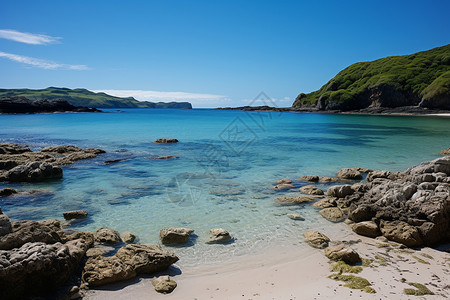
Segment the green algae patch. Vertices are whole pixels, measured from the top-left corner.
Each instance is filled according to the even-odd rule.
[[[389,248],[390,246],[390,244],[384,243],[378,243],[377,246],[379,248]]]
[[[406,288],[404,289],[404,293],[407,295],[421,296],[426,295],[434,295],[434,293],[429,290],[425,285],[418,283],[407,283],[410,285],[415,287],[417,289],[410,288]]]
[[[419,263],[426,264],[431,264],[429,262],[422,259],[414,255],[412,257],[416,259]]]
[[[328,276],[328,278],[339,281],[341,281],[345,282],[344,286],[353,289],[358,289],[364,291],[368,293],[375,293],[376,291],[372,288],[370,283],[367,279],[360,277],[352,275],[344,275],[335,273]]]
[[[370,259],[363,258],[361,259],[362,261],[362,265],[363,267],[367,267],[370,266],[373,261],[374,260]]]
[[[426,253],[419,253],[424,257],[429,259],[433,259],[431,260],[435,259],[430,255]]]
[[[363,270],[361,266],[351,266],[346,263],[342,261],[338,261],[330,266],[330,270],[339,274],[346,273],[359,273]]]
[[[380,265],[382,266],[386,266],[387,264],[387,260],[383,257],[379,255],[376,255],[375,258],[376,258],[376,262]]]

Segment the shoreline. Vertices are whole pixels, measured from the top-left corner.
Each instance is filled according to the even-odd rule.
[[[343,286],[342,282],[333,280],[327,277],[331,274],[329,261],[323,254],[323,250],[308,247],[293,246],[282,249],[272,248],[256,255],[250,254],[234,258],[232,262],[221,263],[217,265],[212,264],[202,267],[183,268],[180,272],[174,269],[151,276],[143,276],[129,282],[118,283],[87,291],[84,299],[93,300],[124,299],[191,299],[313,299],[348,299],[352,297],[368,299],[411,299],[411,296],[404,294],[402,290],[410,286],[402,278],[410,282],[424,282],[436,295],[427,295],[425,299],[439,299],[450,296],[450,290],[445,287],[445,278],[450,275],[448,268],[441,268],[450,258],[448,253],[426,247],[412,253],[390,254],[373,239],[357,235],[344,223],[333,224],[341,229],[329,237],[334,241],[345,241],[364,258],[374,258],[378,256],[385,258],[387,262],[377,261],[371,266],[365,267],[359,275],[369,280],[376,293],[370,294],[357,289],[351,289]],[[152,278],[161,275],[169,275],[178,283],[178,287],[170,294],[165,295],[155,292],[151,282]],[[419,262],[412,256],[421,257],[430,262],[430,266]],[[434,257],[428,260],[424,255]],[[435,276],[442,279],[438,283]],[[433,282],[436,286],[428,285]]]

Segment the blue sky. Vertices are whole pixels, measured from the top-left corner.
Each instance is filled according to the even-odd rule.
[[[343,68],[358,61],[367,61],[391,55],[402,55],[450,44],[450,2],[446,0],[432,1],[188,1],[36,1],[0,1],[0,88],[42,88],[53,86],[107,91],[119,95],[133,95],[139,100],[162,101],[190,101],[196,107],[236,106],[249,104],[262,91],[272,98],[277,106],[289,106],[299,93],[317,90]]]

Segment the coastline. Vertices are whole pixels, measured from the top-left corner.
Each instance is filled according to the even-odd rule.
[[[342,282],[326,278],[331,274],[330,265],[322,250],[309,247],[301,247],[293,245],[291,247],[267,249],[262,253],[234,258],[232,262],[223,263],[216,265],[212,263],[204,267],[185,268],[177,273],[176,269],[155,275],[170,275],[178,283],[178,287],[170,294],[164,295],[156,292],[153,287],[151,281],[154,276],[141,277],[132,281],[108,285],[99,289],[89,290],[86,294],[85,299],[93,300],[114,299],[182,299],[335,299],[348,299],[352,297],[368,299],[411,299],[411,296],[404,294],[402,290],[410,286],[401,280],[426,283],[435,295],[427,295],[425,299],[439,299],[450,296],[450,290],[445,287],[445,279],[450,273],[448,269],[442,267],[450,258],[450,254],[426,247],[412,254],[386,254],[386,249],[377,245],[376,240],[357,235],[344,223],[331,225],[340,228],[329,237],[335,241],[346,241],[365,258],[383,257],[387,260],[386,265],[382,262],[365,268],[360,274],[370,282],[377,293],[369,294],[357,289],[350,289],[343,286]],[[422,254],[429,255],[434,259],[427,259],[431,265],[418,262],[412,255],[422,257]],[[436,276],[442,280],[436,280]]]

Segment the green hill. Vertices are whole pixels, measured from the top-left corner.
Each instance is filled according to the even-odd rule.
[[[192,108],[191,104],[187,102],[172,102],[166,103],[160,102],[156,103],[145,101],[138,101],[132,97],[124,98],[112,96],[104,93],[97,93],[84,89],[72,89],[64,88],[51,87],[44,89],[33,90],[31,89],[0,89],[0,98],[9,97],[22,96],[34,101],[45,99],[51,100],[58,99],[63,99],[75,106],[79,106],[95,108],[188,108],[188,109]]]
[[[326,84],[317,91],[307,94],[302,93],[298,95],[292,107],[305,108],[314,108],[320,110],[343,110],[341,111],[360,109],[371,107],[386,107],[419,106],[427,108],[450,109],[450,45],[440,47],[409,55],[388,57],[369,62],[361,62],[353,64],[340,72]]]

